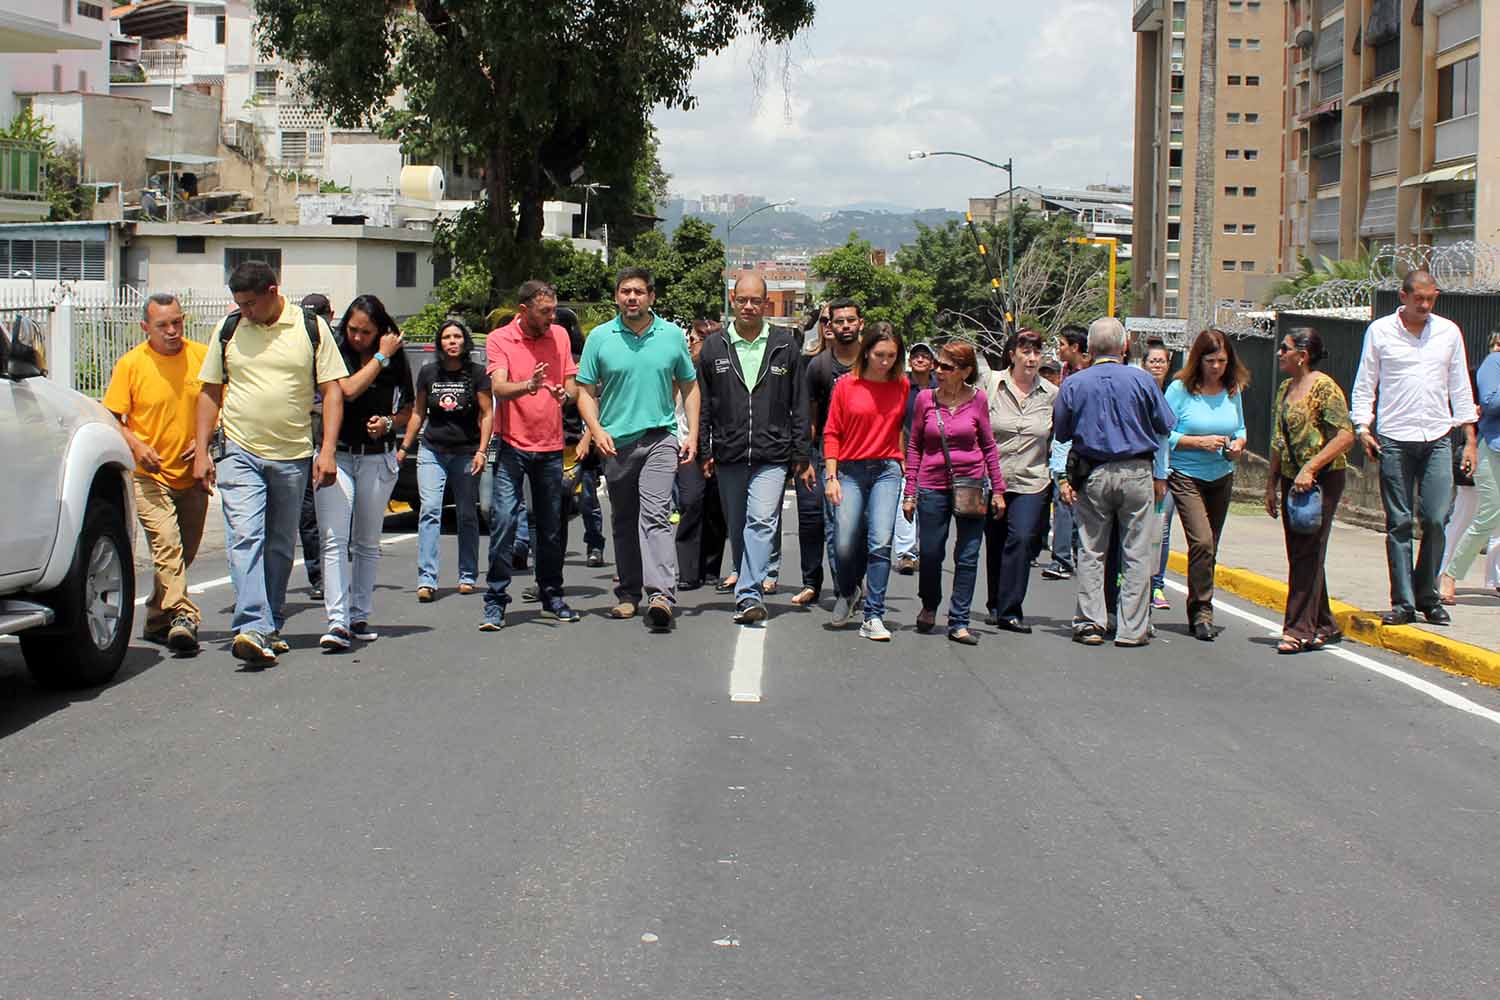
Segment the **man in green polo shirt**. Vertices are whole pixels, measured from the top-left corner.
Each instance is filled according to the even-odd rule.
[[[579,411],[604,461],[617,555],[617,602],[610,617],[628,619],[646,596],[645,622],[654,631],[668,631],[672,626],[677,574],[675,535],[670,519],[677,466],[696,458],[700,399],[696,376],[684,330],[654,315],[654,281],[648,269],[633,267],[622,270],[616,280],[617,319],[590,330],[578,368]],[[689,430],[684,440],[677,440],[674,394],[681,391]]]

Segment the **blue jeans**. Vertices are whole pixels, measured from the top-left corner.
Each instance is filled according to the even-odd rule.
[[[418,586],[436,588],[441,564],[439,553],[442,507],[445,485],[452,484],[457,516],[459,583],[475,584],[478,574],[478,519],[476,505],[478,478],[469,473],[473,453],[467,450],[459,452],[439,452],[423,444],[419,447],[417,473],[421,508],[418,530]]]
[[[1447,436],[1431,442],[1401,442],[1379,434],[1380,449],[1379,470],[1382,499],[1386,515],[1386,544],[1392,610],[1425,611],[1440,606],[1437,578],[1442,566],[1445,545],[1444,522],[1453,497],[1453,476],[1451,439]],[[1419,493],[1420,503],[1414,517],[1422,526],[1422,537],[1413,567],[1414,515],[1414,487]]]
[[[836,539],[837,521],[837,510],[827,498],[826,489],[826,466],[820,455],[815,456],[816,491],[822,505],[824,532],[824,541],[830,576],[836,591],[839,586],[839,581]]]
[[[918,520],[907,521],[898,505],[893,528],[893,552],[896,559],[915,557],[919,554],[918,534],[920,525]],[[903,496],[906,484],[903,480]]]
[[[776,537],[780,529],[780,517],[785,487],[786,465],[736,463],[716,466],[734,564],[737,568],[736,601],[737,607],[760,602],[764,597],[759,587],[768,575]]]
[[[826,540],[824,513],[826,502],[817,486],[810,488],[804,486],[801,478],[796,478],[794,484],[798,517],[798,535],[802,586],[813,591],[816,599],[821,595],[824,579],[823,565]],[[814,453],[813,460],[817,469],[822,469],[822,458]]]
[[[535,575],[541,600],[545,608],[562,599],[563,544],[562,535],[563,451],[535,452],[519,450],[503,440],[499,446],[494,478],[485,607],[503,610],[510,601],[508,590],[512,575],[512,563],[519,526],[529,519],[535,529],[532,539],[535,558]],[[524,480],[529,480],[531,504],[527,506],[520,503]]]
[[[1030,556],[1035,538],[1039,535],[1046,506],[1047,494],[1046,490],[1029,494],[1005,493],[1006,509],[1000,517],[988,516],[983,521],[986,540],[987,609],[998,618],[1023,620],[1023,605],[1030,578]]]
[[[1062,501],[1059,491],[1059,483],[1055,480],[1053,486],[1053,516],[1051,541],[1049,547],[1055,563],[1070,572],[1075,569],[1078,538],[1073,508]]]
[[[1164,498],[1162,518],[1161,550],[1157,572],[1152,576],[1151,585],[1153,591],[1164,588],[1170,548],[1171,522],[1176,508],[1174,495],[1169,490]]]
[[[310,459],[280,461],[263,459],[229,441],[226,454],[217,466],[216,475],[226,527],[226,553],[236,597],[231,627],[235,634],[251,630],[265,634],[279,631],[285,621],[283,605],[295,555],[303,495],[310,472]]]
[[[984,533],[984,519],[966,517],[952,518],[952,496],[946,491],[918,490],[916,520],[920,549],[918,590],[923,608],[936,610],[942,598],[942,571],[950,524],[956,520],[957,534],[954,552],[954,579],[948,619],[948,631],[952,633],[968,627],[973,594],[977,578],[979,557]]]
[[[883,617],[891,564],[891,543],[896,509],[900,504],[902,477],[899,463],[889,459],[871,459],[838,463],[838,479],[842,493],[842,502],[834,508],[836,520],[835,534],[839,594],[851,597],[863,577],[866,582],[864,617],[866,621]]]
[[[581,487],[577,503],[584,530],[584,543],[587,550],[603,550],[605,546],[602,511],[598,498],[598,471],[591,469],[580,469],[579,476]]]

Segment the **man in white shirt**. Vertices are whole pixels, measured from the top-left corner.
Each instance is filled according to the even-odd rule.
[[[1411,624],[1419,611],[1430,624],[1447,624],[1452,620],[1439,601],[1437,579],[1444,555],[1444,523],[1453,495],[1453,467],[1449,435],[1454,427],[1463,426],[1466,440],[1460,466],[1468,473],[1476,463],[1475,405],[1468,377],[1465,347],[1461,331],[1453,322],[1431,313],[1439,293],[1431,273],[1419,270],[1407,274],[1400,293],[1401,307],[1393,314],[1375,319],[1367,329],[1351,401],[1351,418],[1369,459],[1378,462],[1387,531],[1386,541],[1392,608],[1381,620],[1388,625]],[[1416,517],[1423,530],[1413,570],[1413,487],[1418,493]]]

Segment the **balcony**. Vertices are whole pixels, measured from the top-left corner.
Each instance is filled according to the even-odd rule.
[[[1170,239],[1166,241],[1166,255],[1169,257],[1175,257],[1180,256],[1181,246],[1181,241]]]
[[[1382,138],[1368,141],[1370,172],[1371,177],[1385,176],[1397,172],[1399,164],[1398,155],[1398,136],[1393,135]]]
[[[1170,108],[1180,110],[1185,107],[1185,97],[1184,92],[1178,91],[1174,91],[1170,93],[1169,104]]]
[[[1169,167],[1168,176],[1169,174],[1169,181],[1175,181],[1179,182],[1183,180],[1183,167],[1177,166],[1179,167]]]
[[[1182,35],[1186,33],[1186,19],[1172,19],[1171,28],[1173,34]]]
[[[1182,146],[1184,142],[1184,134],[1183,130],[1171,130],[1169,133],[1169,145]]]
[[[187,50],[175,44],[142,50],[139,62],[148,79],[159,80],[163,78],[169,78],[181,73],[186,62]]]
[[[45,179],[43,171],[44,151],[39,144],[15,140],[0,140],[0,198],[42,199],[46,197]]]
[[[1437,123],[1435,127],[1435,149],[1434,162],[1436,163],[1476,156],[1477,149],[1479,114],[1470,114],[1464,116]]]

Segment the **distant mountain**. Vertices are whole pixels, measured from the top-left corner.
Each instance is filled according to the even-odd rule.
[[[931,226],[940,226],[951,220],[962,220],[962,213],[941,209],[915,210],[889,203],[866,202],[820,213],[815,206],[798,206],[815,211],[816,215],[793,210],[763,212],[736,226],[732,238],[732,248],[738,252],[759,251],[766,257],[776,253],[814,253],[844,244],[852,231],[890,254],[916,239],[918,222]],[[665,203],[657,211],[663,218],[662,229],[670,235],[682,220],[681,201]],[[715,226],[716,236],[725,240],[728,220],[721,216],[699,216]]]

